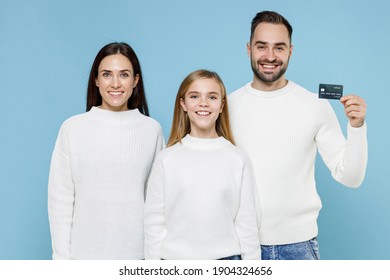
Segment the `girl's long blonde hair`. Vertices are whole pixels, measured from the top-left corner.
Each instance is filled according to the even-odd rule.
[[[208,70],[200,69],[202,70],[197,70],[188,74],[182,82],[178,90],[175,102],[174,112],[170,136],[168,140],[167,147],[174,145],[187,135],[191,131],[190,122],[187,113],[183,109],[180,103],[181,99],[185,100],[185,95],[188,90],[192,84],[196,81],[200,79],[213,79],[220,85],[221,89],[221,96],[224,106],[222,111],[216,121],[216,131],[218,135],[225,138],[234,144],[234,140],[231,131],[229,119],[227,96],[226,95],[226,89],[222,80],[218,74],[214,72]]]

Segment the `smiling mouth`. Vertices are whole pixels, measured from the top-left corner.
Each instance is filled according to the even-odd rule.
[[[115,97],[118,96],[122,95],[124,93],[121,91],[117,92],[111,91],[107,93],[111,94],[110,95]]]
[[[211,114],[211,112],[203,111],[197,111],[196,114],[200,116],[207,116]]]
[[[269,65],[261,64],[262,67],[266,69],[274,69],[278,66],[276,65]]]
[[[281,61],[274,59],[276,60],[272,60],[262,59],[263,60],[259,60],[258,63],[262,69],[272,71],[276,69],[283,64]]]

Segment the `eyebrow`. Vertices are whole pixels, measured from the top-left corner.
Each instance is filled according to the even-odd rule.
[[[131,70],[127,69],[121,69],[123,70],[119,70],[119,72],[130,72],[131,74]],[[104,69],[99,72],[112,72],[112,70],[106,70]]]
[[[274,45],[278,46],[283,46],[281,45],[288,47],[288,45],[284,42],[278,42],[274,44]],[[257,41],[256,40],[255,45],[258,44],[262,44],[264,45],[269,44],[269,43],[265,41],[259,41],[261,40]]]
[[[191,91],[186,94],[200,94],[200,92],[198,91]],[[218,92],[212,91],[210,92],[205,93],[208,94],[215,94],[220,95],[220,93]]]

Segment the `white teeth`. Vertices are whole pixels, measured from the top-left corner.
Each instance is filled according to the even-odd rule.
[[[116,96],[122,94],[122,92],[109,92],[110,94]]]
[[[195,113],[199,114],[197,115],[205,116],[210,114],[210,112],[199,112],[201,111]]]
[[[276,67],[273,65],[263,65],[264,68],[267,68],[272,69]]]

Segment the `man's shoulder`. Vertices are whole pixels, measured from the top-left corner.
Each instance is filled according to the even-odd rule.
[[[230,111],[234,111],[236,107],[240,107],[239,103],[240,104],[244,102],[245,102],[248,84],[250,87],[250,83],[247,83],[247,84],[230,93],[227,97]]]
[[[250,82],[237,89],[229,94],[228,95],[229,102],[231,100],[239,99],[238,98],[242,97],[243,93],[247,91],[246,90],[247,86],[251,83]]]
[[[291,85],[291,90],[295,97],[316,103],[320,103],[324,100],[322,100],[318,98],[318,94],[313,92],[298,84],[291,81],[289,82]]]
[[[314,93],[312,92],[306,88],[297,83],[293,81],[289,80],[288,83],[288,87],[289,91],[291,91],[298,94],[307,95],[307,94],[311,95]]]
[[[294,82],[291,91],[293,95],[290,95],[291,101],[297,109],[310,112],[310,116],[321,116],[321,118],[327,114],[332,108],[328,100],[326,99],[322,99],[318,97],[318,93],[313,92],[295,83]]]

